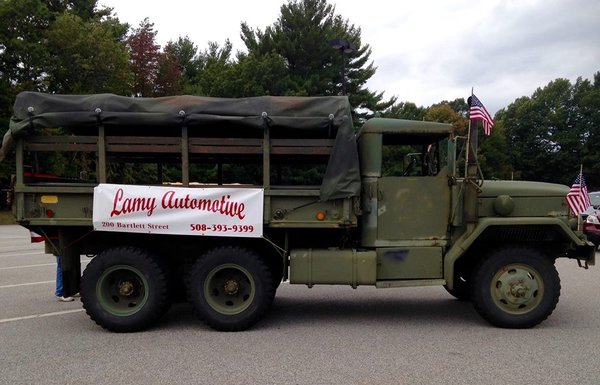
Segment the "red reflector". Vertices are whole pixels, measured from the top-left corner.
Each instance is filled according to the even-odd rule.
[[[34,243],[42,242],[46,239],[44,237],[32,231],[30,233],[31,238],[31,242]]]
[[[54,217],[55,214],[53,210],[49,209],[47,209],[46,212],[46,216],[50,218]]]

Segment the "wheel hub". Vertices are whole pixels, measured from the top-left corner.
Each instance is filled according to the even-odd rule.
[[[211,308],[221,314],[228,315],[232,315],[239,314],[246,310],[253,302],[255,296],[256,290],[254,279],[252,274],[242,266],[232,263],[225,263],[217,266],[208,273],[203,283],[204,297]]]
[[[529,291],[529,287],[526,285],[522,281],[520,282],[512,283],[510,286],[510,292],[509,290],[510,295],[516,298],[524,298]]]
[[[225,282],[224,286],[224,290],[226,294],[231,295],[236,295],[239,290],[239,285],[238,281],[233,279],[230,279]]]
[[[543,296],[543,283],[538,272],[527,265],[521,264],[511,264],[501,269],[494,275],[492,283],[492,297],[499,307],[505,311],[512,314],[524,314],[538,306]]]
[[[125,297],[129,297],[133,295],[135,287],[133,283],[129,281],[124,281],[119,283],[119,293],[120,295]]]

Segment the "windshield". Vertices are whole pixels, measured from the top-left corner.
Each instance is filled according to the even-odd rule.
[[[600,208],[600,191],[598,192],[593,192],[589,193],[589,195],[592,206],[597,209]]]

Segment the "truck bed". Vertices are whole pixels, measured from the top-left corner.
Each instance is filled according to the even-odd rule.
[[[92,226],[93,188],[99,184],[95,179],[107,179],[106,168],[120,162],[148,163],[153,162],[169,165],[181,159],[181,137],[129,136],[93,136],[70,135],[66,136],[31,136],[17,145],[18,173],[14,186],[15,214],[18,223],[35,226]],[[221,177],[212,183],[192,180],[188,174],[182,181],[155,183],[154,185],[180,186],[193,188],[230,187],[234,188],[253,187],[264,188],[264,223],[265,227],[314,228],[330,228],[356,226],[357,221],[354,209],[354,197],[322,200],[319,185],[293,185],[275,184],[273,178],[264,178],[260,184],[225,183]],[[220,166],[225,162],[242,162],[262,160],[264,151],[263,139],[239,138],[190,138],[189,143],[188,163],[213,161]],[[71,154],[75,157],[85,153],[95,164],[95,170],[75,176],[56,176],[47,172],[37,173],[27,172],[23,165],[25,154]],[[269,158],[285,157],[286,162],[326,161],[334,146],[334,139],[270,139]],[[258,166],[269,168],[275,162],[271,161]]]

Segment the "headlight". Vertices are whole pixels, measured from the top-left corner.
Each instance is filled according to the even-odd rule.
[[[596,224],[600,224],[600,220],[598,218],[597,214],[595,215],[588,215],[588,217],[586,219],[586,223]]]

